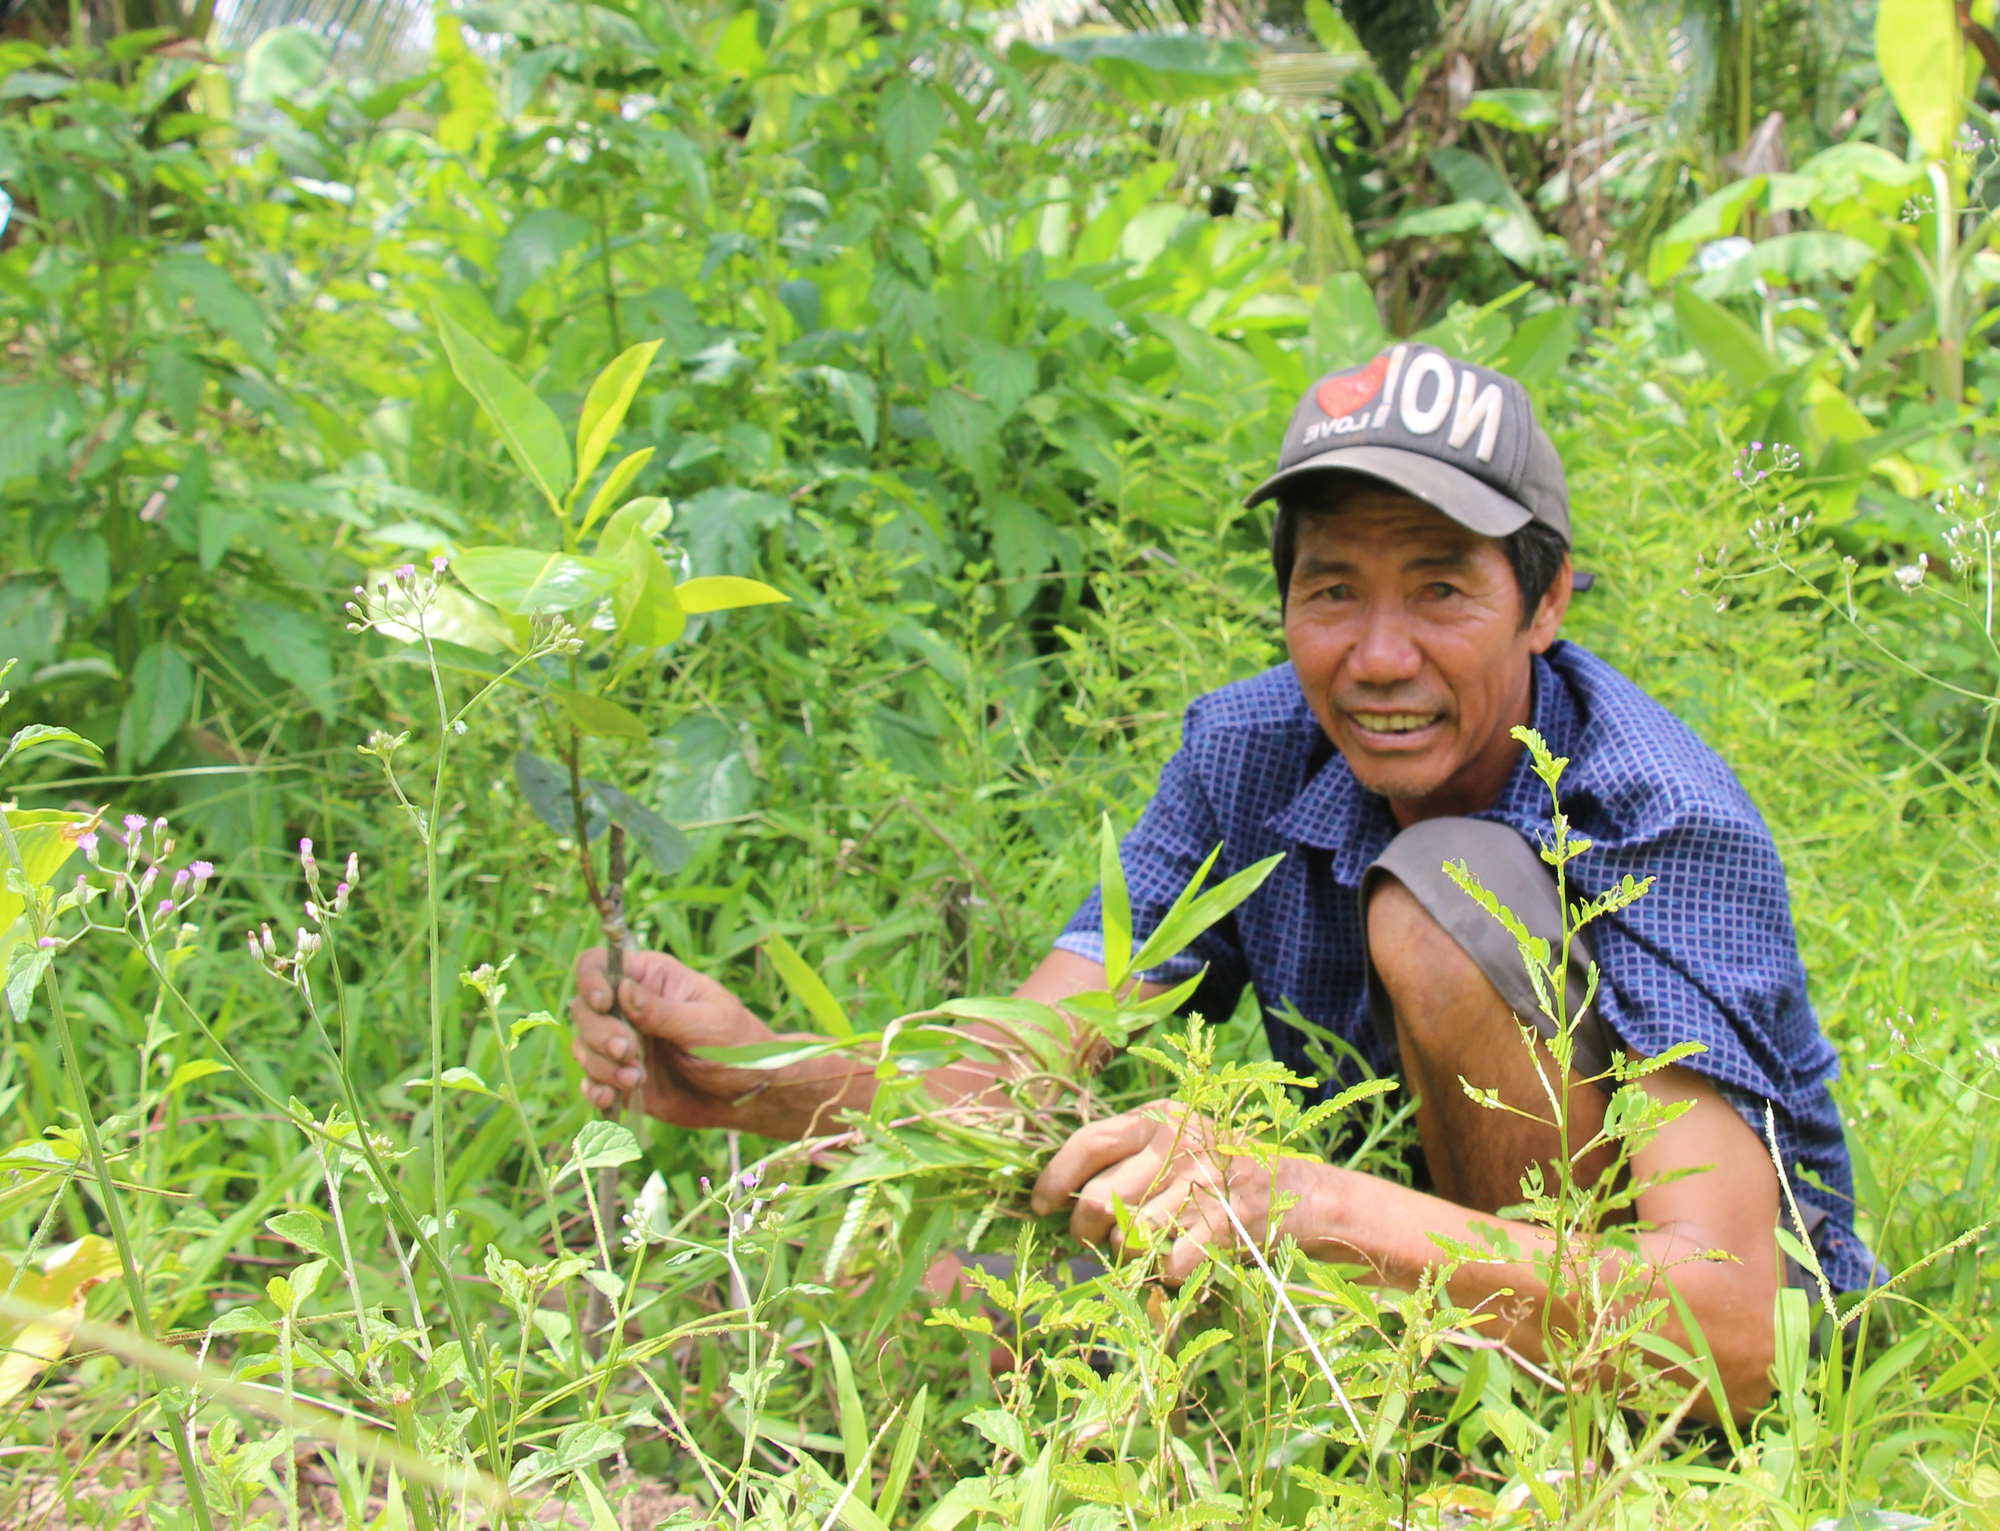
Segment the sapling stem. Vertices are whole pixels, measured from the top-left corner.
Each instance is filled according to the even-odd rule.
[[[566,755],[578,855],[588,899],[598,913],[606,950],[606,977],[611,1015],[623,1017],[617,996],[624,977],[625,958],[631,944],[623,904],[623,888],[626,871],[625,836],[622,827],[613,823],[608,829],[606,878],[600,886],[589,847],[588,824],[580,766],[581,743],[577,730],[571,728]],[[617,1165],[599,1166],[591,1190],[593,1215],[604,1225],[615,1226],[620,1215]],[[584,1314],[584,1346],[593,1361],[602,1354],[602,1341],[598,1332],[610,1318],[610,1299],[593,1286]],[[603,1118],[621,1124],[631,1101],[629,1094],[622,1094],[617,1105],[603,1109]]]

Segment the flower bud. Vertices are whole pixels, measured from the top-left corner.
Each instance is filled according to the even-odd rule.
[[[268,923],[261,926],[261,947],[265,957],[276,959],[276,944]]]
[[[359,883],[359,865],[358,852],[351,852],[346,862],[344,878],[347,884],[351,886]]]
[[[121,821],[128,837],[137,835],[146,828],[147,822],[143,815],[127,814]]]
[[[174,873],[172,884],[173,893],[178,896],[187,889],[192,879],[190,871],[186,868],[181,868]]]
[[[336,915],[344,914],[348,908],[350,885],[344,881],[337,884],[331,906],[332,912]]]
[[[46,950],[56,947],[58,943],[55,938],[45,936],[38,939],[37,945],[39,949]]]
[[[444,556],[440,555],[434,557],[432,561],[432,568],[434,576],[442,576],[448,568],[448,561]]]
[[[157,865],[147,867],[138,884],[138,899],[143,900],[150,897],[152,889],[158,878],[159,869]]]
[[[303,905],[303,911],[308,920],[316,924],[321,923],[322,916],[319,907],[311,900],[306,900]]]
[[[214,869],[211,863],[201,860],[197,860],[190,864],[189,872],[197,885],[205,884],[214,874]]]
[[[164,920],[174,912],[175,905],[171,898],[160,900],[155,910],[155,918]]]
[[[79,836],[76,843],[85,855],[87,861],[92,867],[100,866],[99,836],[94,832],[86,832]]]

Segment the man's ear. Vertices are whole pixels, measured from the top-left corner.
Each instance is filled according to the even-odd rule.
[[[1546,652],[1556,639],[1573,592],[1573,568],[1569,554],[1565,552],[1556,571],[1540,601],[1529,626],[1531,652],[1538,654]]]

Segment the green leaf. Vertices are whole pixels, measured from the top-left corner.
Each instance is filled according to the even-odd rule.
[[[853,1028],[843,1008],[814,970],[782,936],[774,932],[764,937],[763,948],[790,992],[801,1003],[823,1031],[834,1038],[847,1039],[853,1035]]]
[[[294,1210],[276,1214],[266,1219],[264,1226],[279,1237],[313,1254],[329,1259],[338,1259],[339,1255],[324,1223],[313,1213],[301,1210]]]
[[[586,1171],[604,1167],[613,1167],[636,1161],[643,1157],[642,1150],[630,1129],[618,1123],[600,1119],[586,1122],[574,1138],[574,1157],[564,1169]]]
[[[194,693],[194,672],[187,658],[167,639],[160,639],[143,649],[131,671],[131,692],[121,719],[118,737],[119,756],[133,768],[143,768],[175,737],[187,715]]]
[[[636,843],[659,874],[669,876],[681,869],[691,857],[693,847],[682,832],[653,810],[621,790],[606,783],[593,780],[586,783],[595,802],[602,805],[603,811]]]
[[[70,745],[86,753],[94,760],[102,760],[102,750],[97,744],[67,728],[53,725],[29,724],[14,733],[4,754],[0,756],[0,764],[4,764],[16,756],[38,748],[60,745]]]
[[[1647,279],[1653,287],[1660,287],[1684,267],[1698,245],[1735,234],[1746,208],[1764,195],[1768,186],[1768,177],[1757,175],[1729,184],[1699,202],[1655,240],[1649,255]]]
[[[277,360],[261,310],[222,267],[196,253],[165,256],[152,266],[152,278],[170,307],[177,307],[180,298],[189,299],[197,315],[213,329],[237,343],[256,365],[268,373],[276,371]]]
[[[672,573],[651,543],[643,538],[630,538],[624,543],[621,558],[630,572],[615,596],[614,609],[618,622],[615,634],[618,641],[642,648],[657,648],[676,642],[685,631],[687,612],[677,595]]]
[[[885,1522],[894,1523],[922,1439],[927,1407],[928,1387],[921,1385],[911,1400],[891,1452],[890,1461],[875,1506],[876,1515]]]
[[[548,405],[501,360],[454,320],[441,312],[435,314],[439,332],[453,372],[480,403],[519,467],[537,484],[552,511],[560,516],[572,473],[570,449],[561,425]]]
[[[1039,56],[1090,69],[1133,105],[1148,108],[1230,94],[1256,82],[1256,72],[1247,43],[1239,39],[1210,37],[1194,31],[1169,33],[1147,30],[1083,34],[1046,43],[1020,42],[1010,52],[1010,59]]]
[[[1575,343],[1575,310],[1565,306],[1552,308],[1523,320],[1494,361],[1496,367],[1524,383],[1547,381],[1555,376],[1568,360]]]
[[[165,1093],[170,1095],[186,1085],[215,1074],[233,1072],[228,1066],[211,1059],[193,1059],[178,1066],[170,1077]]]
[[[1673,306],[1684,332],[1710,365],[1727,377],[1739,395],[1751,392],[1778,369],[1755,330],[1737,315],[1683,286],[1674,293]]]
[[[732,609],[754,605],[789,602],[790,597],[758,581],[734,576],[706,576],[688,580],[675,587],[675,594],[682,609],[691,614]]]
[[[574,493],[589,479],[617,434],[637,390],[662,343],[656,340],[630,346],[604,370],[593,383],[584,403],[578,426]]]
[[[654,454],[656,448],[648,447],[634,452],[622,459],[610,472],[592,500],[578,527],[579,536],[587,532],[594,524],[614,506]]]
[[[244,54],[239,85],[240,98],[247,103],[283,101],[295,102],[315,87],[324,75],[332,52],[328,41],[303,25],[284,25],[264,32],[256,37]]]
[[[1911,133],[1927,159],[1942,159],[1950,151],[1963,119],[1963,98],[1961,92],[1963,39],[1951,0],[1879,0],[1875,20],[1875,52],[1882,79]]]
[[[882,90],[877,115],[877,130],[885,151],[899,175],[907,176],[935,141],[943,125],[944,107],[934,87],[907,74],[894,77]]]
[[[577,832],[568,773],[564,768],[542,757],[523,751],[515,757],[514,772],[517,785],[536,816],[558,836],[574,837]],[[595,839],[609,819],[603,805],[588,793],[585,798],[585,840]]]
[[[563,256],[589,238],[593,227],[584,217],[566,210],[545,207],[529,210],[516,218],[501,241],[495,257],[496,284],[494,310],[502,316],[509,315],[522,295],[545,273],[559,266]]]
[[[878,440],[879,415],[874,382],[866,374],[828,366],[815,366],[809,372],[844,404],[865,445],[873,450]]]
[[[834,1375],[837,1413],[847,1478],[851,1482],[865,1483],[870,1441],[865,1412],[854,1380],[851,1362],[845,1347],[831,1328],[821,1325]]]
[[[784,1068],[794,1063],[848,1050],[852,1042],[876,1040],[879,1034],[871,1033],[857,1037],[845,1037],[803,1044],[786,1040],[741,1045],[721,1046],[700,1045],[688,1049],[693,1056],[734,1067],[763,1071]]]
[[[576,691],[557,692],[554,697],[578,732],[589,736],[644,741],[648,736],[644,723],[634,714],[620,704],[592,693]]]
[[[1253,893],[1284,858],[1282,854],[1269,857],[1232,876],[1206,892],[1198,892],[1221,847],[1207,859],[1144,944],[1132,963],[1132,970],[1143,973],[1174,956]]]
[[[1524,133],[1543,133],[1555,128],[1559,117],[1557,99],[1551,91],[1522,88],[1503,88],[1475,91],[1466,106],[1459,113],[1461,120],[1484,121],[1510,131]]]
[[[1356,272],[1343,272],[1329,278],[1321,287],[1310,316],[1308,330],[1309,364],[1315,373],[1336,372],[1364,364],[1383,349],[1385,338],[1372,287]]]
[[[627,572],[623,565],[613,560],[516,547],[488,546],[465,549],[451,565],[453,574],[476,596],[501,610],[518,614],[567,611],[608,595]]]
[[[1122,869],[1117,838],[1108,813],[1102,816],[1099,847],[1101,917],[1107,987],[1115,991],[1122,985],[1130,969],[1132,950],[1129,895]]]

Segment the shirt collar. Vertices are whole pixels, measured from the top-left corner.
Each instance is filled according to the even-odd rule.
[[[1289,804],[1266,820],[1265,827],[1286,841],[1331,852],[1330,876],[1340,886],[1358,886],[1363,872],[1378,857],[1398,830],[1385,799],[1360,787],[1340,754],[1330,748],[1314,723],[1315,753],[1326,757]],[[1575,705],[1544,656],[1533,657],[1531,723],[1557,756],[1568,752],[1578,729]],[[1492,807],[1474,816],[1518,823],[1544,823],[1548,818],[1548,795],[1524,749]]]

